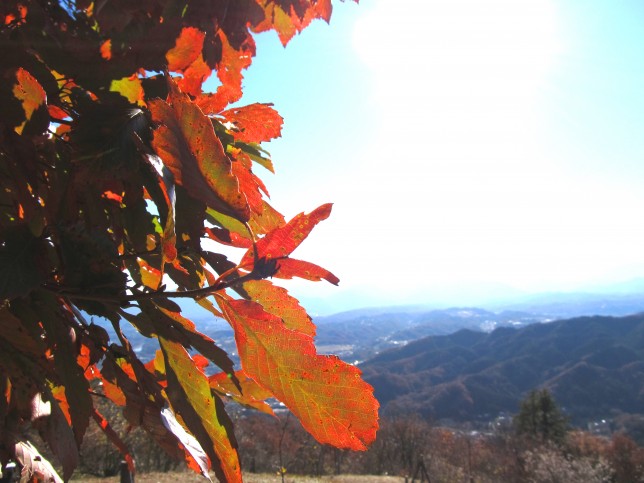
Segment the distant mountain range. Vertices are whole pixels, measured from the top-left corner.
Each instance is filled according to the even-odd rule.
[[[435,419],[470,420],[488,420],[503,412],[514,413],[527,391],[540,386],[549,387],[577,424],[595,418],[605,419],[618,412],[641,414],[644,425],[644,295],[617,294],[545,294],[494,307],[430,309],[422,306],[389,307],[361,309],[313,319],[317,326],[316,345],[320,353],[335,353],[348,362],[359,364],[385,410],[414,411]],[[184,314],[195,322],[200,330],[213,339],[236,360],[236,348],[232,330],[226,322],[187,305]],[[158,348],[157,340],[144,338],[130,324],[123,324],[123,330],[143,361],[151,359]],[[607,317],[641,313],[622,318]]]
[[[489,420],[502,413],[516,413],[519,402],[530,389],[547,386],[575,423],[611,417],[619,413],[644,413],[644,314],[620,318],[597,316],[535,324],[518,329],[507,327],[497,329],[490,333],[462,330],[450,335],[427,337],[410,343],[403,347],[386,351],[360,365],[366,380],[374,386],[376,396],[385,410],[413,411],[435,419],[470,420]]]
[[[385,350],[402,346],[414,340],[433,335],[447,335],[462,329],[469,329],[482,332],[489,332],[500,327],[524,327],[531,324],[584,315],[623,315],[644,312],[644,296],[637,294],[544,294],[497,306],[482,308],[466,307],[435,309],[420,305],[412,306],[369,308],[353,310],[329,316],[313,317],[317,327],[316,345],[319,352],[336,354],[345,360],[354,363],[366,360]],[[232,330],[225,320],[215,318],[192,302],[182,300],[181,305],[184,309],[184,315],[193,320],[201,331],[216,341],[218,345],[234,356],[236,351]],[[158,347],[157,341],[145,338],[128,324],[123,324],[124,332],[143,359],[152,358]],[[111,333],[111,326],[107,323],[107,328]]]

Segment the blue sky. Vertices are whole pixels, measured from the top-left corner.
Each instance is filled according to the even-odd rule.
[[[477,302],[494,295],[544,291],[578,290],[644,276],[644,162],[644,3],[638,0],[600,1],[538,0],[363,0],[360,4],[336,2],[330,26],[318,20],[283,49],[274,34],[259,35],[257,56],[245,76],[245,102],[273,102],[286,121],[282,138],[269,144],[278,175],[260,173],[271,192],[273,204],[288,217],[334,201],[333,217],[319,225],[294,255],[321,264],[341,277],[340,287],[295,282],[284,285],[320,312],[364,306],[410,303],[448,304]],[[314,299],[330,301],[327,310]]]

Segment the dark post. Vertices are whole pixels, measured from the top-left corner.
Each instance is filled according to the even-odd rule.
[[[123,460],[120,465],[120,483],[134,483],[134,476],[130,471],[128,467],[127,462]]]

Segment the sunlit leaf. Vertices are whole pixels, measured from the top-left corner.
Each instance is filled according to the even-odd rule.
[[[110,91],[117,92],[127,99],[130,102],[141,106],[145,105],[144,98],[144,92],[141,84],[141,80],[135,75],[129,77],[125,77],[117,80],[113,80],[110,85]]]
[[[325,280],[335,285],[339,284],[339,278],[329,271],[319,266],[309,262],[290,258],[279,260],[277,272],[272,276],[279,278],[288,279],[296,277],[308,280],[315,281]]]
[[[29,72],[22,68],[18,68],[16,75],[16,83],[13,88],[13,94],[22,104],[25,115],[25,121],[19,126],[14,129],[21,134],[27,123],[38,109],[46,104],[46,94],[43,88],[37,80]]]
[[[264,400],[273,397],[272,393],[261,387],[243,371],[236,371],[236,375],[239,385],[235,384],[229,374],[224,373],[220,373],[213,375],[208,378],[210,386],[218,392],[231,398],[238,403],[253,408],[270,415],[274,414],[273,410]]]
[[[246,300],[235,300],[217,296],[220,306],[235,330],[235,337],[243,370],[259,384],[269,390],[295,414],[303,425],[318,441],[340,448],[363,450],[374,440],[378,426],[378,403],[373,395],[373,388],[361,379],[359,369],[342,361],[338,357],[317,355],[312,337],[287,328],[279,318],[264,311],[260,305]]]
[[[173,173],[175,182],[185,187],[190,193],[214,209],[243,221],[249,219],[249,208],[244,195],[239,190],[239,184],[232,172],[231,162],[225,154],[221,143],[215,134],[211,122],[194,103],[177,90],[176,86],[170,81],[172,91],[169,97],[169,103],[160,100],[149,103],[154,120],[162,125],[154,132],[153,146],[165,164]]]
[[[174,47],[166,53],[166,58],[168,62],[168,70],[173,71],[181,71],[187,69],[201,54],[205,33],[194,27],[184,27],[181,31],[180,36],[176,39],[176,43]]]
[[[168,387],[167,392],[174,410],[178,413],[213,463],[219,478],[229,482],[241,481],[241,470],[233,435],[229,433],[222,418],[226,418],[221,402],[211,394],[207,378],[194,364],[190,356],[182,345],[159,337],[159,341],[166,361],[166,371],[168,378]]]
[[[319,222],[325,219],[330,215],[332,206],[331,204],[324,204],[308,214],[301,213],[297,215],[285,225],[270,232],[256,243],[257,257],[270,259],[284,257],[290,255],[302,242]],[[242,259],[242,265],[252,262],[253,258],[253,251],[249,250]]]
[[[224,111],[220,115],[234,124],[236,128],[233,132],[235,139],[245,142],[254,143],[269,141],[280,136],[283,123],[283,118],[272,108],[272,104],[266,104],[257,103]]]
[[[196,102],[203,111],[208,114],[216,114],[220,112],[230,104],[240,99],[242,94],[242,71],[250,66],[255,50],[254,42],[251,37],[239,50],[232,47],[226,35],[223,31],[219,31],[218,36],[221,43],[221,59],[217,71],[217,75],[221,83],[214,94],[204,95],[197,98]]]
[[[265,311],[282,319],[287,328],[301,332],[312,337],[315,337],[316,329],[311,318],[306,312],[297,299],[289,295],[286,289],[277,286],[267,280],[252,280],[244,283],[244,288],[252,301],[259,303],[263,307]]]

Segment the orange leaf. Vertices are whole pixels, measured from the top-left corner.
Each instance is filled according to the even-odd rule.
[[[192,195],[216,210],[234,217],[242,221],[248,221],[250,211],[244,195],[240,192],[238,181],[232,172],[231,162],[226,155],[222,145],[215,133],[210,119],[202,113],[200,109],[178,90],[173,81],[169,80],[170,90],[169,103],[160,100],[149,103],[153,119],[162,125],[155,131],[152,146],[174,176],[176,183],[185,187]]]
[[[331,212],[332,204],[323,204],[309,214],[301,213],[297,215],[285,225],[270,232],[256,243],[257,254],[257,258],[279,258],[288,256],[297,248],[313,229],[317,223],[329,217]],[[245,265],[250,264],[253,260],[253,250],[251,249],[242,257],[241,265]]]
[[[289,295],[286,289],[275,285],[271,282],[267,280],[253,280],[243,283],[244,289],[251,298],[251,300],[262,305],[265,311],[282,319],[287,328],[298,331],[309,336],[314,337],[316,332],[316,328],[311,319],[297,299]]]
[[[317,355],[312,337],[287,328],[279,318],[264,311],[260,305],[246,300],[232,300],[217,293],[216,297],[226,317],[233,326],[242,367],[246,373],[260,385],[269,390],[297,416],[305,429],[319,441],[339,448],[365,450],[368,444],[374,441],[378,425],[378,403],[373,395],[373,388],[361,379],[359,369],[344,362],[335,356]]]
[[[18,134],[21,134],[26,124],[32,117],[35,111],[42,105],[46,104],[46,94],[43,88],[37,80],[27,71],[22,68],[18,68],[16,75],[17,82],[14,86],[12,91],[14,95],[22,104],[25,115],[25,119],[20,126],[16,127],[15,130]]]
[[[218,33],[222,46],[221,59],[217,67],[217,75],[221,83],[214,94],[209,94],[198,97],[195,101],[206,114],[215,114],[221,112],[227,105],[240,99],[242,95],[242,87],[241,87],[243,76],[241,72],[250,66],[252,58],[255,54],[255,44],[251,36],[242,44],[239,50],[231,46],[231,45],[222,29]]]
[[[184,71],[184,77],[178,81],[178,85],[182,91],[196,97],[201,94],[202,86],[205,81],[211,75],[212,70],[206,63],[201,55]]]
[[[175,46],[166,53],[166,59],[168,62],[168,71],[182,71],[188,68],[201,54],[205,37],[205,33],[194,27],[184,27],[176,41]]]
[[[56,119],[61,120],[66,118],[70,116],[64,111],[64,110],[57,106],[52,104],[48,104],[47,109],[48,107],[49,115],[53,118],[54,123]],[[68,127],[70,126],[65,126]]]
[[[250,166],[252,163],[246,154],[242,152],[236,152],[237,162],[232,164],[233,173],[239,181],[241,191],[245,194],[249,206],[253,213],[261,214],[263,210],[263,199],[261,191],[267,191],[262,181],[252,173]]]
[[[211,388],[230,397],[235,401],[240,404],[248,406],[270,415],[274,414],[270,406],[263,401],[274,396],[273,394],[260,386],[243,371],[236,371],[235,374],[239,384],[239,388],[228,374],[222,372],[209,377],[209,383]]]
[[[136,260],[140,268],[140,274],[143,285],[154,290],[156,290],[160,285],[163,273],[150,265],[141,258],[137,258]]]
[[[235,139],[244,142],[251,142],[258,143],[271,140],[280,136],[283,123],[283,119],[272,106],[272,104],[266,104],[257,103],[246,106],[227,110],[220,114],[235,125],[237,129],[232,131]]]
[[[112,57],[112,51],[111,53],[112,46],[111,39],[108,39],[101,44],[100,49],[100,53],[102,58],[106,60],[110,60]]]
[[[339,278],[329,271],[315,264],[300,260],[290,258],[286,258],[278,261],[278,270],[273,276],[278,278],[289,279],[297,277],[313,281],[319,281],[323,279],[335,285],[339,284]]]
[[[310,24],[312,20],[319,18],[323,19],[328,23],[330,20],[332,9],[332,4],[331,0],[318,0],[313,2],[304,0],[262,0],[258,3],[262,4],[265,11],[265,20],[253,28],[257,32],[267,31],[272,29],[277,32],[281,42],[285,46],[296,33],[300,32]]]

